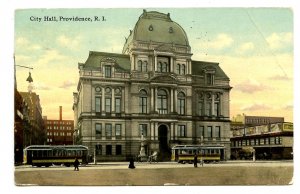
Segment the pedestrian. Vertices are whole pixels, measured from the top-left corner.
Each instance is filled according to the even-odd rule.
[[[79,162],[77,158],[75,158],[74,165],[74,171],[79,171]]]
[[[200,159],[200,163],[203,168],[204,161],[202,157]]]
[[[195,153],[194,158],[194,166],[196,169],[198,161],[198,157],[197,153]]]
[[[127,168],[134,169],[135,168],[134,164],[134,160],[131,156],[129,163],[129,167]]]

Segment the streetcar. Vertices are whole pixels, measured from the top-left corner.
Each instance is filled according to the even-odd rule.
[[[87,164],[88,162],[88,156],[87,158],[88,152],[88,147],[80,145],[33,145],[26,147],[23,152],[23,164],[28,164],[34,166],[40,167],[43,166],[48,167],[52,165],[62,165],[69,166],[73,165],[76,157],[79,161],[79,162],[83,164]]]
[[[221,160],[223,160],[225,147],[224,146],[214,145],[177,145],[172,148],[172,153],[171,160],[180,163],[192,163],[194,159],[194,155],[197,154],[198,156],[198,161],[209,163],[207,162],[217,162]]]

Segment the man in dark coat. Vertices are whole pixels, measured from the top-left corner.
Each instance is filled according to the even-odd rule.
[[[79,171],[79,162],[77,158],[75,158],[74,165],[74,171]]]
[[[197,167],[198,157],[197,153],[195,153],[194,158],[194,167]]]
[[[134,159],[131,157],[130,159],[128,168],[133,169],[135,168],[134,163]]]

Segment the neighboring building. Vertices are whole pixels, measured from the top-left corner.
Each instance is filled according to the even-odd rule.
[[[47,144],[50,145],[73,145],[74,122],[73,120],[63,120],[62,117],[62,106],[60,106],[59,109],[59,119],[57,120],[48,120],[46,117],[45,120],[44,118],[47,131]]]
[[[256,159],[293,159],[293,123],[283,122],[276,123],[247,127],[242,127],[238,129],[233,130],[233,136],[231,139],[231,149],[232,159],[247,159],[244,153],[248,151],[246,150],[254,151]],[[252,157],[252,154],[248,155],[248,157]]]
[[[248,116],[244,114],[239,114],[232,118],[231,122],[233,125],[233,126],[237,125],[250,126],[264,125],[268,124],[284,122],[284,117],[278,117],[260,116]]]
[[[26,143],[25,147],[31,145],[42,145],[46,144],[47,137],[43,119],[42,114],[42,108],[40,104],[39,94],[38,96],[35,92],[19,92],[23,99],[25,101],[28,106],[29,111],[28,115],[29,125],[28,131],[24,134],[27,134],[25,138],[27,143]]]
[[[30,110],[29,109],[28,105],[23,99],[19,92],[15,88],[15,94],[14,92],[15,98],[14,105],[14,159],[15,164],[21,164],[23,160],[23,150],[26,146],[30,145],[29,138],[30,131],[30,127],[28,115]]]
[[[159,151],[161,159],[166,160],[170,159],[170,150],[174,145],[183,144],[192,144],[223,145],[226,150],[222,153],[222,159],[230,159],[230,129],[229,106],[230,80],[217,63],[192,60],[191,48],[186,34],[183,28],[175,22],[171,20],[170,15],[157,12],[148,12],[144,11],[126,40],[122,54],[99,52],[91,51],[85,63],[79,63],[79,79],[77,91],[74,95],[74,103],[73,107],[76,135],[76,143],[88,146],[91,154],[96,156],[96,161],[115,160],[125,160],[139,153],[141,145],[141,135],[146,139],[145,151],[148,155],[155,151]]]

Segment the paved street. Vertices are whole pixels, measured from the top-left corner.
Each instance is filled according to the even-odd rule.
[[[62,185],[86,185],[101,186],[145,185],[159,186],[166,185],[287,185],[292,181],[293,173],[293,161],[258,161],[254,162],[250,161],[231,161],[219,163],[211,164],[206,164],[202,167],[194,168],[192,164],[180,164],[171,162],[157,163],[135,163],[135,169],[128,169],[128,162],[118,162],[91,164],[84,166],[80,166],[80,171],[73,171],[73,167],[55,166],[38,168],[29,166],[19,166],[15,167],[15,181],[16,185],[53,185],[57,186]]]

